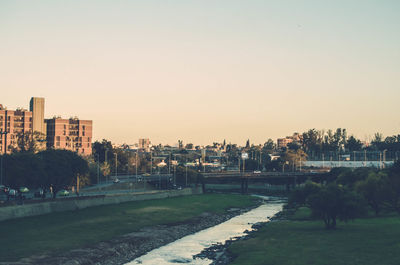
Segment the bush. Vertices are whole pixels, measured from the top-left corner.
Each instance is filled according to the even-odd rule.
[[[307,202],[312,212],[312,216],[316,218],[324,220],[326,230],[327,229],[335,229],[336,227],[337,219],[347,222],[349,220],[361,215],[364,211],[363,201],[361,199],[357,194],[349,191],[341,186],[334,184],[330,184],[321,188],[318,192],[313,194],[308,197]]]

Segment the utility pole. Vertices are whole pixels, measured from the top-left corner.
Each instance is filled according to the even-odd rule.
[[[114,153],[115,157],[115,165],[116,169],[115,170],[115,176],[117,179],[117,172],[118,174],[117,167],[117,160],[118,162],[117,157],[117,153]]]
[[[170,172],[171,160],[171,153],[169,153],[169,157],[168,166],[168,173],[170,176]]]
[[[186,176],[186,186],[185,184],[186,188],[188,184],[188,178],[187,163],[187,157],[185,158],[185,162]]]
[[[152,155],[152,151],[150,151],[150,157],[151,161],[149,162],[151,162],[150,171],[150,175],[152,175],[152,164],[153,160]]]
[[[7,150],[6,144],[3,145],[6,147],[3,151],[3,147],[2,149],[3,153],[1,156],[1,160],[0,175],[1,175],[0,179],[0,183],[2,186],[3,182],[3,158],[7,151]],[[8,132],[6,131],[1,130],[0,133],[0,138],[2,141],[2,146],[4,142],[5,143],[6,143],[7,137]],[[5,135],[4,140],[3,142],[3,135]]]
[[[137,183],[138,171],[138,150],[136,150],[136,154],[135,165],[135,169],[136,181]]]
[[[97,157],[97,183],[98,185],[100,181],[99,180],[99,171],[100,173],[99,166],[99,155],[100,154],[96,153]]]
[[[108,148],[107,150],[106,148],[105,153],[105,162],[108,167],[107,156]],[[109,174],[106,174],[106,179],[105,180],[107,184],[107,175]]]

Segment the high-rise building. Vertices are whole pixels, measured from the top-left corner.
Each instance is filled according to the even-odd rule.
[[[0,153],[10,153],[13,148],[17,146],[17,142],[18,136],[33,132],[32,131],[32,112],[22,109],[12,110],[8,110],[0,104]]]
[[[47,148],[61,149],[65,149],[75,151],[80,154],[87,155],[92,155],[92,120],[79,120],[78,118],[62,119],[59,117],[55,117],[51,119],[46,119],[47,131]]]
[[[151,151],[150,150],[150,140],[147,138],[143,139],[139,139],[138,148],[138,149],[142,149],[146,151],[147,152]]]
[[[36,97],[32,97],[30,101],[30,110],[32,113],[33,117],[33,130],[34,132],[38,132],[44,135],[46,134],[46,129],[44,121],[44,108],[45,100],[44,98]]]

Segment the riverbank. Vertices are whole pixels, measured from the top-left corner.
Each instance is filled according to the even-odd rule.
[[[1,234],[0,243],[2,247],[0,251],[1,260],[18,261],[14,263],[8,262],[0,264],[116,264],[122,264],[142,255],[150,250],[164,245],[177,239],[223,222],[237,215],[242,213],[243,209],[250,209],[256,205],[254,197],[228,194],[207,194],[193,196],[138,202],[132,202],[109,206],[96,207],[75,211],[6,221],[0,223]]]
[[[307,264],[331,264],[335,265],[348,264],[382,264],[389,265],[400,264],[400,259],[398,239],[400,235],[400,219],[396,214],[386,216],[357,219],[353,222],[344,223],[340,222],[334,231],[324,229],[323,221],[313,220],[309,217],[309,209],[303,208],[296,212],[284,211],[277,217],[277,221],[265,224],[256,232],[250,234],[246,239],[235,241],[225,248],[225,252],[231,260],[229,264],[238,265],[294,264],[298,265]]]

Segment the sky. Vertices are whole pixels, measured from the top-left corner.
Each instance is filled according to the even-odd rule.
[[[348,132],[364,140],[376,132],[386,135],[400,134],[400,1],[394,0],[325,1],[317,0],[248,0],[192,1],[188,0],[104,1],[59,1],[55,0],[17,1],[1,0],[0,6],[0,103],[10,109],[21,107],[28,108],[30,96],[45,97],[45,117],[50,118],[57,115],[67,118],[73,116],[94,121],[94,140],[108,139],[115,143],[136,143],[139,138],[150,138],[152,143],[175,144],[180,138],[184,143],[205,144],[226,141],[243,145],[247,139],[256,144],[313,128],[320,129],[346,128]]]

